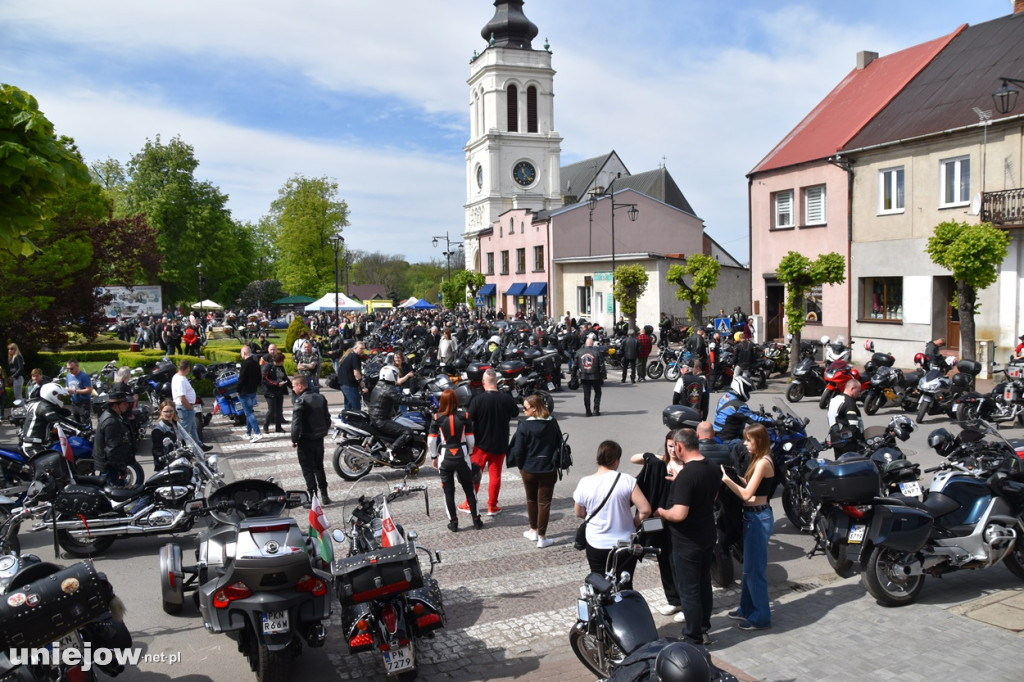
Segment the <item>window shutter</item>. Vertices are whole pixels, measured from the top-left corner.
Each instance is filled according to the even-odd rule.
[[[822,186],[808,188],[805,192],[805,224],[810,225],[822,224],[825,223],[825,187]]]

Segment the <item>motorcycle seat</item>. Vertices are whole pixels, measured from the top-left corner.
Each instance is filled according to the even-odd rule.
[[[144,486],[141,485],[133,488],[128,488],[112,487],[108,485],[104,487],[104,493],[114,502],[119,502],[127,500],[137,496],[142,493]]]
[[[90,475],[75,475],[75,482],[84,485],[91,485],[102,488],[106,486],[108,482],[103,477]]]
[[[929,493],[923,501],[920,501],[915,498],[900,498],[905,505],[928,512],[935,519],[955,511],[960,508],[960,503],[945,494],[939,493]]]

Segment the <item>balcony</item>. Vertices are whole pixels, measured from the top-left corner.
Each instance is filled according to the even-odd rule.
[[[1024,227],[1024,188],[1010,190],[984,193],[981,214],[981,220],[1002,228]]]

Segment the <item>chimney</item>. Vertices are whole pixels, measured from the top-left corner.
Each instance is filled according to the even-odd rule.
[[[879,56],[877,52],[866,51],[862,51],[857,53],[857,70],[862,70],[865,68]],[[1024,4],[1024,0],[1017,0],[1017,3]]]
[[[1020,13],[1024,12],[1024,0],[1015,0],[1014,5],[1014,14]]]

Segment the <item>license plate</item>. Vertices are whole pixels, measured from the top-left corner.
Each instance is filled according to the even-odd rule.
[[[852,525],[848,535],[847,542],[851,544],[858,544],[863,542],[866,533],[867,527],[866,525]]]
[[[267,612],[261,613],[262,623],[262,629],[264,634],[288,633],[289,629],[289,615],[287,610],[281,611]]]
[[[913,497],[920,497],[921,493],[921,488],[919,482],[915,481],[905,482],[900,483],[900,488],[903,495]]]
[[[547,388],[549,391],[553,391],[555,387],[554,383],[552,382],[547,382]]]
[[[383,656],[386,673],[389,675],[414,668],[413,646],[409,645],[394,650],[383,652]]]
[[[578,617],[580,621],[585,622],[589,622],[589,611],[587,601],[583,599],[578,599]]]

